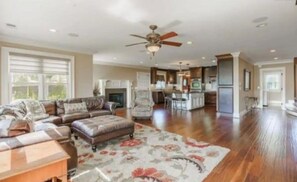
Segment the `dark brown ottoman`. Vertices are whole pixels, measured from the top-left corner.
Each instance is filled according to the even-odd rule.
[[[134,122],[128,120],[124,118],[112,115],[104,115],[106,116],[101,116],[97,117],[78,120],[74,121],[72,124],[72,128],[76,140],[79,136],[80,137],[92,145],[92,150],[95,152],[97,148],[96,144],[118,137],[126,135],[129,135],[131,139],[132,137],[133,139],[134,127]]]

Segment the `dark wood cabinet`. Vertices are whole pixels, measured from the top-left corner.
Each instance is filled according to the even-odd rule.
[[[173,70],[168,70],[167,73],[167,83],[172,84],[177,84],[177,73],[176,75],[177,71]]]
[[[150,73],[151,79],[151,84],[156,84],[157,80],[157,68],[155,67],[151,67]]]
[[[233,57],[231,56],[229,57],[225,57],[221,59],[218,59],[218,85],[221,86],[233,86]]]
[[[164,103],[164,99],[163,92],[161,91],[153,91],[152,94],[153,100],[155,104],[157,104]]]
[[[217,94],[216,92],[206,92],[204,93],[205,95],[205,105],[210,106],[216,106]]]
[[[190,68],[190,72],[191,78],[202,78],[203,76],[202,71],[203,73],[203,71],[202,67],[196,67],[194,68]]]
[[[218,60],[218,110],[220,113],[224,113],[233,114],[233,106],[234,108],[233,101],[233,56],[230,54],[223,54],[225,55],[220,55],[216,56]]]
[[[177,74],[176,76],[177,71],[175,70],[171,70],[159,69],[155,67],[151,67],[150,71],[151,77],[151,84],[157,84],[155,83],[159,80],[164,80],[164,78],[162,74],[160,78],[160,75],[158,75],[158,71],[166,72],[166,84],[168,83],[173,84],[177,84]],[[161,78],[163,79],[160,79]]]
[[[203,67],[203,76],[204,80],[203,78],[202,83],[208,83],[213,80],[216,80],[217,74],[217,66],[213,66],[211,67]]]

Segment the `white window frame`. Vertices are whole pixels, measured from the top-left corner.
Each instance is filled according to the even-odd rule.
[[[75,96],[75,80],[74,82],[75,74],[75,60],[74,56],[45,52],[30,50],[21,49],[8,47],[2,47],[1,50],[1,100],[2,104],[6,104],[10,103],[11,95],[11,89],[12,87],[9,75],[10,77],[9,57],[10,53],[16,53],[32,55],[39,56],[51,57],[65,59],[69,59],[70,61],[70,69],[69,82],[70,86],[69,97],[72,98]]]

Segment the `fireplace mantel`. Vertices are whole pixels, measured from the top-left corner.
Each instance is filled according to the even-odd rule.
[[[131,108],[132,89],[132,86],[131,81],[127,80],[108,80],[106,79],[104,80],[102,79],[98,80],[99,84],[99,86],[101,94],[107,96],[106,89],[110,89],[110,90],[114,89],[119,90],[117,89],[122,90],[122,89],[126,90],[125,98],[124,98],[126,105],[127,108]]]

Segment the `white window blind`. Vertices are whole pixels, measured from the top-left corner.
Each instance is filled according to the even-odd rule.
[[[70,61],[72,61],[67,59],[55,58],[47,57],[30,55],[15,53],[10,53],[9,57],[10,61],[10,72],[13,73],[26,73],[47,74],[52,74],[69,75],[70,71]]]

